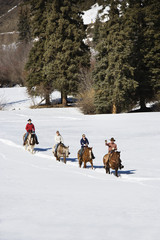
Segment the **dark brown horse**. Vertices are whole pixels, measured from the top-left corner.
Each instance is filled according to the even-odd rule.
[[[88,163],[89,161],[93,170],[93,158],[92,147],[85,146],[83,152],[81,157],[80,154],[81,149],[80,151],[79,149],[77,156],[78,154],[79,167],[83,166],[82,165],[82,161],[84,164],[84,168],[86,168],[87,161]]]
[[[110,168],[115,170],[115,174],[118,178],[118,168],[122,169],[121,168],[122,164],[121,166],[120,153],[121,152],[116,151],[115,152],[108,154],[110,155],[106,154],[103,158],[103,163],[107,174],[108,172],[110,175]]]

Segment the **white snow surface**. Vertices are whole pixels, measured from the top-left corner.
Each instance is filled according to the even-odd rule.
[[[99,4],[98,3],[94,4],[89,10],[83,12],[84,14],[82,16],[84,24],[90,24],[95,22],[97,17],[97,14],[99,14],[100,19],[103,21],[107,21],[108,18],[106,17],[103,19],[100,18],[103,16],[103,15],[108,13],[109,9],[109,7],[107,7],[102,11],[104,12],[100,13],[98,12],[103,9],[103,6],[99,6]]]
[[[7,89],[0,88],[0,96],[4,97],[6,104],[5,110],[0,111],[0,123],[1,127],[0,136],[0,240],[98,240],[136,240],[159,240],[160,230],[159,226],[160,218],[160,156],[160,113],[140,113],[109,115],[105,114],[88,116],[83,114],[76,108],[30,109],[31,99],[27,94],[25,88],[16,87]],[[119,178],[115,177],[113,170],[111,175],[105,173],[102,162],[103,155],[108,151],[104,143],[105,139],[109,140],[113,136],[121,153],[121,158],[125,168],[119,171]],[[88,163],[86,169],[78,167],[77,152],[80,147],[80,139],[83,132],[87,136],[96,158],[93,171]],[[32,154],[24,150],[22,143],[22,138],[28,118],[32,118],[40,144],[35,147],[36,153]],[[71,154],[66,163],[56,161],[52,153],[56,129],[60,131],[64,139],[65,144],[69,145]],[[57,92],[53,94],[53,98],[58,96]]]
[[[8,32],[0,33],[0,35],[4,35],[11,34],[20,33],[18,32],[14,31],[12,32]]]
[[[15,6],[9,10],[7,11],[9,12],[13,11],[16,7],[17,9],[17,5]]]
[[[0,16],[1,19],[3,17],[6,16],[6,14],[10,13],[12,11],[16,8],[17,8],[19,4],[15,6],[7,11],[8,12]]]

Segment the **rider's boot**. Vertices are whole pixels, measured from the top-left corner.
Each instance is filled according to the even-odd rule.
[[[92,159],[95,159],[95,157],[93,153],[92,154]]]
[[[36,144],[39,144],[36,134],[35,136]]]
[[[122,162],[120,158],[119,165],[120,170],[121,169],[124,168],[124,167],[121,162]]]
[[[120,169],[124,168],[124,167],[121,163],[120,168]]]

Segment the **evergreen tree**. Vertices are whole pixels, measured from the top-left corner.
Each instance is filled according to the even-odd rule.
[[[19,36],[19,40],[21,41],[25,41],[23,42],[27,43],[31,41],[31,37],[30,20],[30,11],[28,6],[23,4],[23,5],[20,6],[19,17],[18,26]]]
[[[46,100],[46,105],[50,104],[50,94],[51,94],[53,90],[52,81],[49,80],[45,74],[43,70],[44,65],[45,61],[44,56],[45,51],[44,47],[46,39],[46,31],[47,21],[46,10],[47,2],[50,0],[32,0],[31,2],[30,0],[31,10],[31,19],[32,33],[32,37],[34,40],[33,46],[30,52],[28,61],[26,65],[26,68],[28,72],[27,80],[27,84],[28,90],[31,94],[43,96]]]
[[[146,110],[146,101],[154,100],[158,91],[160,83],[159,80],[159,71],[160,71],[158,66],[160,53],[160,39],[159,30],[160,18],[159,13],[160,5],[159,1],[137,0],[130,0],[126,9],[125,13],[123,17],[123,23],[125,32],[128,37],[128,41],[132,41],[133,44],[132,49],[132,60],[131,65],[134,69],[134,78],[138,85],[135,94],[135,100],[139,101],[140,106],[142,110]]]
[[[132,96],[137,85],[133,78],[133,74],[134,68],[130,66],[131,59],[130,42],[127,42],[125,35],[122,28],[121,19],[118,6],[120,2],[118,1],[111,0],[109,14],[109,21],[106,22],[101,32],[101,42],[98,44],[97,49],[99,53],[97,57],[97,62],[96,67],[94,72],[95,88],[95,101],[96,109],[97,113],[103,113],[110,112],[114,113],[122,111],[127,109],[132,102]]]
[[[102,24],[99,17],[99,14],[97,14],[96,20],[94,24],[93,40],[94,45],[96,46],[98,43],[100,39],[99,37],[100,31],[101,26],[102,28]]]
[[[156,100],[158,96],[159,98],[160,96],[160,46],[160,2],[157,0],[146,0],[144,3],[145,12],[145,16],[146,30],[144,34],[145,39],[147,43],[146,50],[145,59],[145,63],[147,67],[148,71],[148,76],[151,82],[152,88],[152,95],[151,100]]]
[[[136,0],[132,0],[134,1],[128,1],[128,6],[125,13],[123,17],[123,20],[124,30],[127,35],[128,39],[129,42],[129,40],[133,43],[132,50],[132,61],[131,65],[133,66],[134,70],[134,78],[138,85],[137,89],[136,90],[136,100],[139,100],[140,105],[142,109],[145,109],[145,100],[146,96],[152,95],[149,77],[148,74],[147,68],[144,61],[145,51],[146,51],[145,47],[145,43],[144,34],[145,30],[144,11],[142,1]]]
[[[50,6],[50,10],[48,14],[48,24],[46,30],[47,35],[45,45],[45,60],[44,71],[47,78],[52,81],[54,86],[61,91],[62,95],[62,101],[63,105],[67,105],[67,94],[74,94],[77,92],[79,81],[79,69],[89,65],[89,50],[83,41],[86,38],[85,29],[81,15],[77,6],[77,1],[73,0],[54,0]]]

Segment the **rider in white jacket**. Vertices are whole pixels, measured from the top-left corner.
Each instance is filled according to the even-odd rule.
[[[57,131],[55,136],[55,140],[56,144],[61,143],[63,143],[63,139],[59,132],[60,131]]]
[[[57,149],[60,143],[63,143],[63,139],[59,132],[60,131],[56,131],[55,140],[56,144],[55,145],[55,155],[57,155]]]

